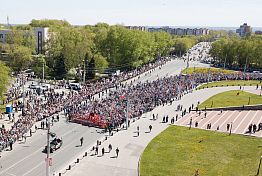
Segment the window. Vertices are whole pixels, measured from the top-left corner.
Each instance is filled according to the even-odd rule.
[[[2,39],[3,38],[3,34],[0,34],[0,38]]]

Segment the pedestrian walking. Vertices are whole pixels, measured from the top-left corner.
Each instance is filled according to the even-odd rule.
[[[112,149],[112,145],[110,143],[108,147],[109,149],[109,153],[110,153]]]
[[[10,152],[13,148],[13,141],[11,140],[9,145],[10,147]]]
[[[98,155],[98,144],[95,149],[95,155]]]
[[[152,125],[149,125],[149,127],[150,133],[152,129]]]
[[[103,146],[102,151],[102,156],[104,156],[105,150]]]
[[[83,144],[83,140],[84,140],[82,136],[80,139],[80,143],[81,147]]]
[[[118,158],[119,152],[118,146],[115,151],[116,151],[116,158]]]

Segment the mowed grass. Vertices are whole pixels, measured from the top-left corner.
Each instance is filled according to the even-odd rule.
[[[228,74],[235,73],[235,71],[231,70],[225,70],[218,68],[213,68],[197,67],[191,67],[187,68],[183,70],[182,71],[183,74],[191,74],[196,73],[200,73],[204,74],[203,73],[207,74],[208,72],[211,73],[223,73]]]
[[[199,176],[253,176],[256,174],[260,157],[262,154],[262,140],[259,138],[232,134],[230,137],[228,134],[197,129],[189,129],[185,127],[171,126],[151,141],[143,153],[140,164],[140,170],[141,176],[193,176],[196,170],[199,170]]]
[[[262,97],[258,95],[247,92],[235,90],[231,91],[220,93],[211,97],[199,105],[198,107],[201,109],[206,108],[204,107],[210,108],[225,107],[234,106],[253,105],[258,104],[262,104]],[[249,100],[249,96],[250,98],[250,103]]]
[[[205,88],[219,87],[234,86],[261,86],[262,84],[260,81],[256,80],[226,80],[228,81],[223,81],[211,82],[207,84],[207,83],[202,85],[197,88],[197,90],[199,90]]]

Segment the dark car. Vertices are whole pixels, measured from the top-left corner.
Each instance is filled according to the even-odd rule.
[[[52,152],[60,148],[61,147],[63,142],[62,143],[62,139],[56,138],[54,138],[50,143],[50,153],[54,153]],[[47,151],[47,147],[46,145],[43,151],[45,154]]]

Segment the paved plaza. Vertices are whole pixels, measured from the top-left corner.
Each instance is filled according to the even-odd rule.
[[[222,132],[230,132],[230,127],[228,131],[227,129],[227,125],[232,123],[232,133],[240,134],[245,135],[250,135],[258,137],[262,137],[262,130],[250,133],[248,132],[248,128],[250,124],[258,126],[262,121],[262,111],[258,110],[241,111],[235,110],[237,111],[223,111],[222,113],[219,111],[208,111],[206,117],[205,116],[203,111],[200,116],[199,113],[195,112],[188,114],[181,119],[176,123],[177,125],[190,127],[190,120],[192,117],[192,127],[203,129],[207,129],[208,124],[211,124],[211,128],[207,130],[212,130]],[[196,127],[196,121],[199,125]]]

